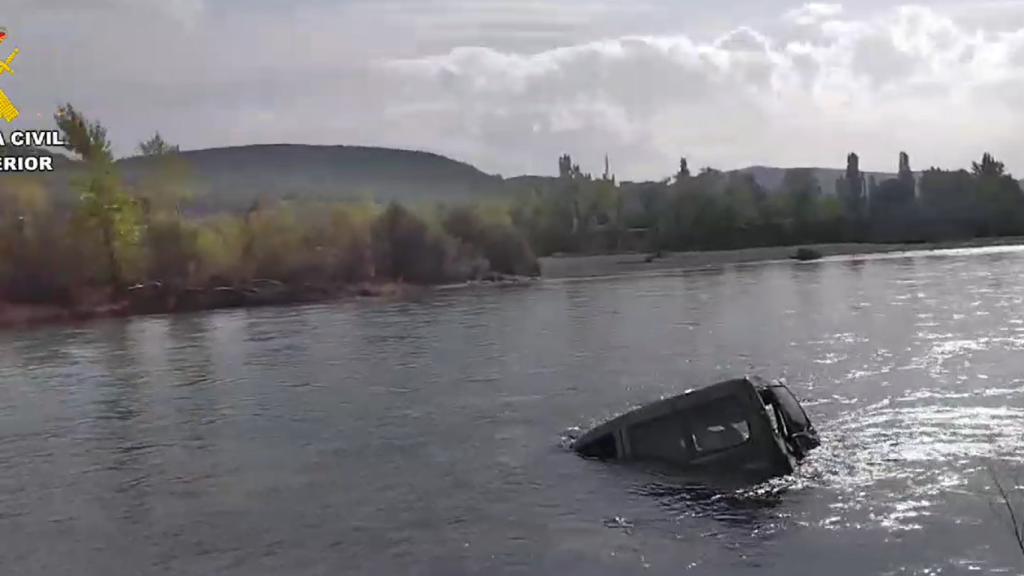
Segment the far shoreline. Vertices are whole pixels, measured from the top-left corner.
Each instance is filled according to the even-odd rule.
[[[241,291],[225,288],[186,290],[169,298],[143,298],[136,301],[126,299],[115,302],[104,300],[94,303],[68,307],[55,304],[25,304],[0,301],[0,332],[46,326],[71,326],[102,319],[154,316],[175,316],[216,311],[295,306],[364,300],[390,301],[413,300],[432,291],[519,286],[540,278],[494,275],[493,277],[449,284],[423,285],[398,282],[367,282],[316,289],[293,287],[278,283],[283,289],[271,294],[241,301],[227,302],[222,299],[210,297],[224,290]],[[193,297],[189,303],[183,305],[179,300],[189,292]]]
[[[880,244],[876,243],[841,243],[762,247],[709,251],[666,252],[656,258],[647,253],[630,253],[587,255],[557,255],[539,258],[540,275],[534,278],[504,277],[487,280],[424,286],[390,282],[386,283],[365,283],[340,287],[314,297],[286,297],[266,302],[240,305],[201,305],[187,308],[144,311],[132,309],[128,302],[95,304],[72,308],[42,304],[31,305],[0,302],[0,332],[43,326],[69,326],[105,318],[185,314],[227,309],[246,309],[358,300],[400,300],[414,298],[430,291],[444,291],[480,287],[500,288],[538,281],[578,280],[673,272],[695,271],[733,265],[774,263],[791,261],[798,248],[809,248],[820,253],[822,258],[809,262],[818,262],[830,258],[885,255],[922,254],[971,248],[1024,246],[1024,237],[1004,237],[930,243]]]
[[[541,278],[545,280],[578,279],[623,276],[635,274],[695,270],[730,265],[777,262],[791,260],[798,248],[807,248],[817,251],[823,258],[867,256],[874,255],[925,252],[1001,246],[1024,246],[1024,237],[1002,237],[998,238],[978,238],[969,240],[926,243],[883,244],[879,243],[844,243],[759,247],[728,250],[676,252],[665,252],[659,257],[652,258],[649,253],[630,253],[591,255],[557,255],[540,258]]]

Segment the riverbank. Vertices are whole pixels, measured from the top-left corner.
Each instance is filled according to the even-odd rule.
[[[160,314],[170,314],[229,308],[249,308],[262,306],[306,303],[346,297],[393,297],[406,293],[409,289],[393,284],[348,287],[327,292],[321,291],[299,294],[288,288],[268,292],[249,289],[217,288],[184,290],[172,295],[155,294],[156,285],[134,287],[126,298],[115,301],[111,298],[93,297],[71,306],[51,304],[29,304],[0,302],[0,329],[21,328],[52,324],[65,324],[105,318]]]
[[[649,254],[636,253],[586,256],[563,255],[540,258],[541,277],[547,279],[584,278],[664,271],[698,269],[724,265],[789,260],[800,246],[775,246],[731,250],[666,253],[654,258]],[[892,244],[848,243],[804,245],[803,247],[815,250],[823,257],[848,256],[995,246],[1024,245],[1024,237],[1009,237],[1005,238],[983,238],[961,241],[932,243]]]
[[[493,274],[483,279],[457,284],[430,286],[391,282],[365,283],[327,287],[306,285],[294,286],[271,280],[256,280],[240,287],[191,288],[173,291],[156,282],[132,287],[124,298],[116,299],[103,292],[91,293],[72,306],[64,306],[53,304],[19,304],[0,301],[0,330],[56,324],[66,324],[105,318],[196,312],[233,308],[250,308],[326,302],[350,299],[406,299],[415,297],[433,289],[455,289],[479,286],[506,286],[522,284],[531,280],[527,278]]]
[[[103,295],[94,295],[72,307],[41,304],[17,304],[0,301],[0,330],[52,324],[64,324],[103,318],[193,312],[230,308],[247,308],[323,302],[356,298],[406,299],[433,289],[458,289],[477,286],[501,286],[518,285],[533,279],[495,274],[488,278],[471,282],[438,286],[427,286],[399,283],[364,283],[335,287],[289,286],[276,281],[257,280],[243,287],[223,287],[181,290],[171,294],[158,284],[133,287],[128,296],[117,301]],[[541,279],[585,278],[665,271],[699,269],[724,265],[789,260],[800,246],[775,246],[732,250],[665,253],[658,257],[641,253],[578,256],[573,254],[539,258]],[[825,257],[850,256],[996,246],[1024,245],[1024,237],[977,239],[953,242],[902,244],[859,244],[853,243],[804,245]]]

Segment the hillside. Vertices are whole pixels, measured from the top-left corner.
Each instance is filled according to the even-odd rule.
[[[432,153],[394,149],[353,146],[275,145],[244,146],[185,151],[180,154],[192,179],[191,187],[198,193],[189,211],[204,213],[227,210],[242,210],[258,199],[340,200],[373,197],[381,201],[399,200],[403,201],[458,200],[477,198],[507,198],[521,189],[552,190],[558,186],[555,177],[526,175],[506,179],[485,173],[471,165]],[[57,171],[44,177],[52,197],[59,202],[76,197],[69,187],[70,178],[81,171],[81,165],[75,161],[61,160]],[[122,174],[129,183],[136,183],[155,166],[151,158],[134,157],[118,160]],[[737,171],[752,174],[759,183],[769,189],[778,188],[786,168],[754,166]],[[835,181],[845,172],[841,169],[814,168],[825,195],[834,193]],[[895,176],[890,173],[871,173],[879,181]],[[0,183],[8,176],[0,175]]]
[[[506,189],[500,177],[486,174],[471,165],[426,152],[351,146],[274,145],[245,146],[183,151],[181,156],[197,198],[191,209],[202,212],[243,209],[259,198],[270,200],[288,199],[327,200],[355,199],[371,196],[379,200],[462,199],[500,194]],[[72,198],[69,181],[83,169],[78,162],[62,161],[55,172],[45,176],[46,187],[56,199]],[[152,158],[130,157],[118,161],[120,172],[128,183],[137,183],[155,166]]]
[[[334,200],[372,196],[379,200],[456,199],[492,194],[501,189],[501,178],[483,173],[471,165],[427,152],[348,146],[258,145],[182,152],[182,156],[205,204],[214,209],[236,207],[247,204],[258,197]],[[144,174],[151,164],[151,159],[136,157],[120,161],[126,179],[133,180]]]

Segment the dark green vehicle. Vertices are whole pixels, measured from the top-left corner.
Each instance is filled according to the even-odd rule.
[[[588,431],[573,443],[573,450],[582,456],[604,460],[641,461],[664,465],[696,482],[755,484],[771,478],[791,474],[809,452],[820,445],[819,436],[797,399],[783,383],[753,376],[718,383],[654,402],[619,416]]]

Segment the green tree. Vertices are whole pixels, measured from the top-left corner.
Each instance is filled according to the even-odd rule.
[[[806,168],[794,168],[786,171],[783,176],[782,185],[783,192],[789,196],[789,208],[792,221],[792,232],[800,239],[809,240],[814,221],[818,215],[818,203],[821,196],[821,187],[812,169]]]
[[[996,160],[991,154],[986,152],[982,157],[981,162],[972,162],[972,167],[971,172],[976,177],[1000,177],[1004,175],[1005,171],[1005,167],[1004,163]]]
[[[0,301],[42,303],[66,300],[70,271],[68,262],[61,259],[68,247],[66,231],[60,219],[53,211],[41,178],[36,175],[19,175],[8,175],[0,181]]]
[[[875,237],[895,241],[909,239],[900,236],[913,236],[917,233],[907,230],[917,225],[916,197],[916,182],[909,165],[909,156],[902,151],[899,155],[897,177],[884,180],[877,184],[872,176],[871,181],[869,199],[869,212]]]
[[[681,157],[679,163],[679,167],[675,175],[675,179],[677,182],[689,178],[691,175],[688,165],[688,161],[685,157]]]
[[[1003,163],[997,160],[990,153],[984,153],[980,163],[972,162],[972,173],[974,177],[974,198],[978,204],[978,223],[974,233],[981,235],[1010,235],[1024,232],[1024,199],[1019,182],[1006,171]]]
[[[449,278],[452,261],[452,246],[445,238],[431,231],[430,226],[408,209],[396,203],[390,203],[371,225],[375,277],[417,284],[431,284]]]
[[[493,271],[505,274],[528,275],[535,272],[535,257],[525,238],[507,220],[499,219],[493,214],[489,216],[486,210],[470,206],[457,206],[447,211],[443,218],[443,228],[447,234],[472,248],[485,259],[489,268]]]
[[[977,203],[974,198],[975,177],[964,169],[953,171],[931,168],[922,172],[918,182],[922,212],[928,223],[930,239],[956,239],[973,236],[978,216]]]
[[[137,244],[140,230],[140,217],[137,203],[124,189],[114,163],[111,143],[107,136],[107,129],[98,121],[88,119],[70,104],[59,107],[53,118],[64,137],[65,148],[82,160],[86,164],[87,173],[84,177],[76,178],[73,184],[81,192],[80,217],[85,229],[98,232],[104,253],[109,276],[109,286],[117,293],[124,289],[124,262],[126,251]]]
[[[905,152],[900,152],[899,155],[897,180],[901,183],[905,190],[909,190],[909,196],[916,197],[916,178],[910,166],[910,162],[909,155]],[[908,192],[904,192],[906,195]]]
[[[136,187],[135,194],[142,202],[147,213],[159,215],[175,214],[180,216],[182,203],[195,197],[189,176],[187,165],[181,155],[179,146],[169,144],[157,131],[151,138],[138,144],[137,151],[145,165],[145,174]]]
[[[574,236],[585,231],[587,223],[583,220],[586,200],[584,196],[585,192],[585,183],[590,180],[590,175],[582,172],[578,164],[573,164],[570,155],[566,154],[559,158],[559,176],[562,194],[571,209],[572,218],[571,223],[571,232]]]
[[[139,200],[144,224],[146,246],[148,253],[147,278],[159,279],[174,285],[187,284],[200,265],[201,258],[198,228],[181,220],[181,202],[193,196],[188,187],[187,168],[180,154],[180,148],[167,142],[157,131],[151,138],[138,144],[137,148],[139,159],[144,165],[143,175],[134,187],[133,196]]]
[[[857,220],[865,216],[867,205],[867,190],[865,178],[859,167],[859,158],[857,154],[852,152],[848,155],[846,170],[842,180],[841,192],[848,217],[853,220]]]
[[[749,174],[742,174],[734,173],[729,175],[724,195],[731,221],[739,228],[746,230],[756,225],[759,219],[759,205],[764,199],[765,192]]]
[[[139,143],[137,150],[140,155],[150,157],[167,155],[180,152],[180,147],[177,145],[172,145],[165,141],[159,131],[156,131],[150,139]]]

